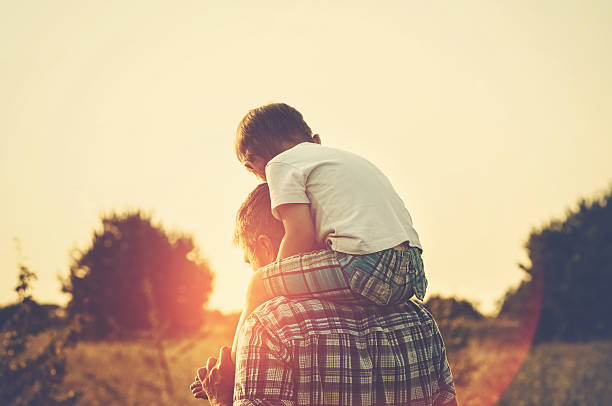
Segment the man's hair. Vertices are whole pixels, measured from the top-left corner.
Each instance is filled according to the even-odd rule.
[[[241,162],[248,160],[250,155],[259,156],[267,162],[281,152],[281,146],[283,142],[312,142],[312,131],[303,118],[301,113],[294,108],[284,103],[273,103],[250,110],[241,121],[237,128],[235,142],[235,151],[238,158]]]
[[[234,233],[234,243],[253,253],[258,235],[267,235],[277,250],[284,234],[284,228],[282,223],[274,217],[271,211],[271,206],[269,190],[267,183],[262,183],[257,186],[247,197],[237,212]]]

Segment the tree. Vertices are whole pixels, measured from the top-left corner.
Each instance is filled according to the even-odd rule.
[[[482,314],[476,310],[472,304],[466,300],[449,297],[444,297],[437,295],[433,295],[423,304],[433,315],[443,335],[446,347],[451,353],[459,350],[467,345],[469,340],[473,335],[473,324],[469,321],[478,321],[484,318]]]
[[[74,405],[79,398],[74,392],[62,393],[61,386],[66,372],[65,368],[66,362],[64,352],[66,347],[74,343],[74,326],[70,325],[62,328],[54,328],[46,337],[37,337],[38,347],[33,351],[31,339],[39,334],[47,323],[48,312],[29,295],[31,281],[37,276],[24,265],[19,266],[19,282],[15,290],[20,300],[15,304],[10,306],[10,310],[4,313],[6,317],[2,323],[0,333],[0,397],[3,405],[40,406],[63,406]]]
[[[65,281],[63,290],[73,295],[66,309],[70,317],[81,314],[83,334],[90,337],[127,336],[140,331],[150,330],[153,322],[161,331],[156,332],[173,334],[194,332],[202,325],[203,305],[207,302],[212,289],[213,274],[206,262],[200,258],[192,237],[182,234],[168,235],[161,226],[152,225],[151,219],[138,211],[120,215],[114,214],[102,218],[102,230],[94,232],[91,247],[75,256],[70,271],[69,280]]]
[[[536,333],[536,340],[564,339],[569,341],[612,337],[612,319],[609,314],[612,304],[612,296],[609,291],[612,286],[612,189],[602,197],[590,200],[581,200],[576,210],[570,210],[564,219],[551,221],[539,230],[535,230],[530,234],[526,247],[531,265],[520,265],[527,275],[527,279],[523,281],[519,287],[506,293],[499,315],[524,318],[534,314],[541,307]]]
[[[453,320],[459,318],[474,320],[479,320],[483,319],[482,314],[475,309],[473,305],[468,300],[458,299],[451,297],[447,298],[437,295],[433,295],[424,304],[430,311],[433,315],[436,321],[440,322],[444,321]]]

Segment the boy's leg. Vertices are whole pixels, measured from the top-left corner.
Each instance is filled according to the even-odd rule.
[[[282,259],[261,268],[258,272],[262,272],[262,278],[266,293],[270,298],[278,296],[301,297],[309,297],[329,299],[354,300],[348,281],[335,252],[330,250],[319,250]]]
[[[260,269],[266,293],[269,297],[280,296],[304,296],[353,303],[386,305],[405,302],[415,295],[420,299],[424,298],[427,282],[424,272],[419,248],[409,246],[407,242],[397,247],[365,255],[354,255],[326,250],[316,251],[287,258],[272,263]]]
[[[408,250],[404,251],[404,255],[408,274],[408,282],[412,287],[415,295],[419,300],[423,300],[427,289],[428,283],[424,270],[424,264],[421,256],[422,250],[416,247],[410,247]]]
[[[406,302],[415,294],[421,301],[424,297],[427,284],[424,272],[419,248],[411,247],[406,243],[393,248],[365,255],[353,255],[338,253],[338,258],[343,270],[349,281],[350,289],[357,295],[365,298],[374,303],[381,305],[386,305]]]
[[[414,295],[423,300],[427,285],[419,248],[411,247],[405,243],[397,247],[365,255],[354,255],[325,250],[316,251],[297,255],[273,262],[257,271],[262,280],[265,293],[261,302],[276,296],[303,297],[311,297],[351,303],[386,305],[405,302]],[[261,286],[258,291],[262,292]]]
[[[421,249],[414,247],[409,247],[406,243],[393,249],[400,252],[397,254],[400,255],[401,261],[397,270],[396,268],[392,286],[392,291],[389,303],[399,303],[404,302],[414,296],[419,300],[423,300],[425,295],[428,283],[424,271],[423,262],[421,256]]]

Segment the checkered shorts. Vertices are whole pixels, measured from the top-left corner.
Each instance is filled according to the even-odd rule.
[[[327,250],[323,250],[292,256],[272,263],[262,268],[264,275],[264,285],[267,292],[271,297],[280,296],[305,296],[351,303],[373,303],[381,305],[395,304],[405,302],[413,296],[423,301],[427,286],[420,249],[405,243],[393,248],[365,255],[354,255]]]

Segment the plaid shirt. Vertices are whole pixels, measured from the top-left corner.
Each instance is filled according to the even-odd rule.
[[[455,389],[442,338],[435,322],[427,310],[413,302],[388,307],[344,305],[315,299],[299,300],[278,297],[267,302],[252,313],[243,327],[238,345],[233,406],[244,405],[407,405],[424,406],[444,404],[454,399]]]

